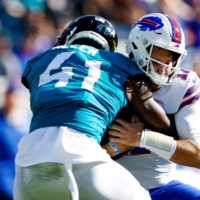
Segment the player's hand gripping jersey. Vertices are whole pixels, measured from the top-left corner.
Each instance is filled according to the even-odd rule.
[[[118,53],[111,53],[107,51],[102,51],[89,46],[79,45],[73,45],[69,46],[62,46],[56,47],[29,61],[23,75],[22,81],[26,87],[28,87],[31,92],[31,108],[33,115],[30,131],[31,132],[39,128],[51,126],[66,126],[95,139],[99,142],[106,128],[114,118],[116,113],[127,104],[127,100],[124,87],[125,82],[128,76],[142,73],[133,61]]]
[[[174,114],[175,121],[178,134],[180,139],[190,139],[200,145],[200,128],[199,124],[200,120],[200,81],[196,73],[194,72],[183,69],[181,69],[178,75],[174,79],[170,86],[163,86],[157,91],[153,93],[154,99],[163,107],[167,114]],[[167,160],[166,160],[144,148],[136,148],[132,150],[128,153],[129,154],[116,161],[121,164],[133,174],[138,179],[142,186],[148,189],[160,187],[160,186],[169,182],[172,178],[172,174],[175,168],[175,164]]]

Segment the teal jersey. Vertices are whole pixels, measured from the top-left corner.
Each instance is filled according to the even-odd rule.
[[[96,139],[99,143],[107,127],[113,120],[119,110],[127,104],[127,100],[125,88],[125,84],[127,77],[142,73],[135,63],[135,62],[121,54],[96,49],[92,47],[83,45],[73,45],[69,46],[62,46],[56,47],[34,58],[28,62],[22,77],[22,82],[30,91],[30,101],[33,114],[30,127],[30,131],[32,131],[39,128],[53,126],[66,126],[95,139]]]

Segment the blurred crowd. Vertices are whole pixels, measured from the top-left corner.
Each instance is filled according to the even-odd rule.
[[[57,36],[60,35],[66,25],[75,18],[87,14],[95,14],[103,16],[112,22],[117,32],[119,39],[119,45],[117,51],[125,54],[125,42],[132,24],[140,18],[144,14],[152,12],[160,12],[169,15],[178,21],[182,27],[186,38],[186,46],[188,53],[182,66],[184,68],[196,71],[200,78],[200,0],[177,0],[173,1],[165,0],[0,0],[0,148],[0,200],[12,200],[12,189],[14,174],[14,157],[17,150],[17,144],[20,138],[28,133],[31,116],[28,99],[29,97],[28,91],[21,85],[21,75],[25,67],[28,60],[52,47],[54,44]]]

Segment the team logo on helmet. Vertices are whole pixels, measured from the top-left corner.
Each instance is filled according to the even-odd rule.
[[[164,25],[161,18],[153,16],[148,16],[150,17],[145,17],[135,23],[132,27],[133,29],[136,25],[140,25],[139,27],[141,31],[154,31],[159,29],[163,27]]]

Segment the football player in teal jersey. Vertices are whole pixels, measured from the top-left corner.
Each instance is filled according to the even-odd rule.
[[[21,139],[15,161],[16,165],[16,174],[14,188],[14,200],[42,200],[91,199],[100,200],[104,199],[119,200],[124,199],[141,200],[146,200],[150,199],[149,194],[145,191],[131,174],[120,165],[113,161],[107,153],[99,144],[106,129],[114,119],[118,111],[126,105],[129,100],[134,104],[134,101],[140,101],[140,110],[145,111],[144,118],[148,119],[150,126],[155,116],[158,123],[153,125],[157,126],[162,124],[168,128],[172,127],[167,117],[161,118],[157,117],[158,112],[165,113],[161,108],[154,106],[152,95],[144,81],[138,82],[144,74],[137,66],[134,61],[126,57],[119,53],[114,53],[117,46],[117,36],[113,27],[107,20],[99,16],[91,15],[87,15],[79,18],[70,23],[59,38],[53,48],[38,56],[29,61],[23,73],[22,82],[30,91],[30,104],[33,115],[30,127],[30,134]],[[135,92],[131,94],[128,89]],[[115,148],[112,143],[109,144]]]
[[[112,160],[105,150],[102,149],[99,143],[107,126],[111,123],[119,110],[126,105],[128,100],[126,96],[125,85],[126,80],[130,75],[141,74],[141,72],[133,61],[118,53],[113,53],[118,45],[117,36],[113,27],[107,20],[99,16],[91,15],[86,15],[75,20],[67,27],[59,38],[53,48],[38,56],[29,61],[23,73],[22,82],[30,91],[30,104],[33,115],[30,127],[30,134],[20,140],[15,161],[16,165],[16,173],[14,189],[14,200],[36,200],[96,199],[94,200],[107,199],[120,200],[121,198],[139,200],[139,199],[150,200],[149,194],[143,189],[132,175],[121,166]]]

